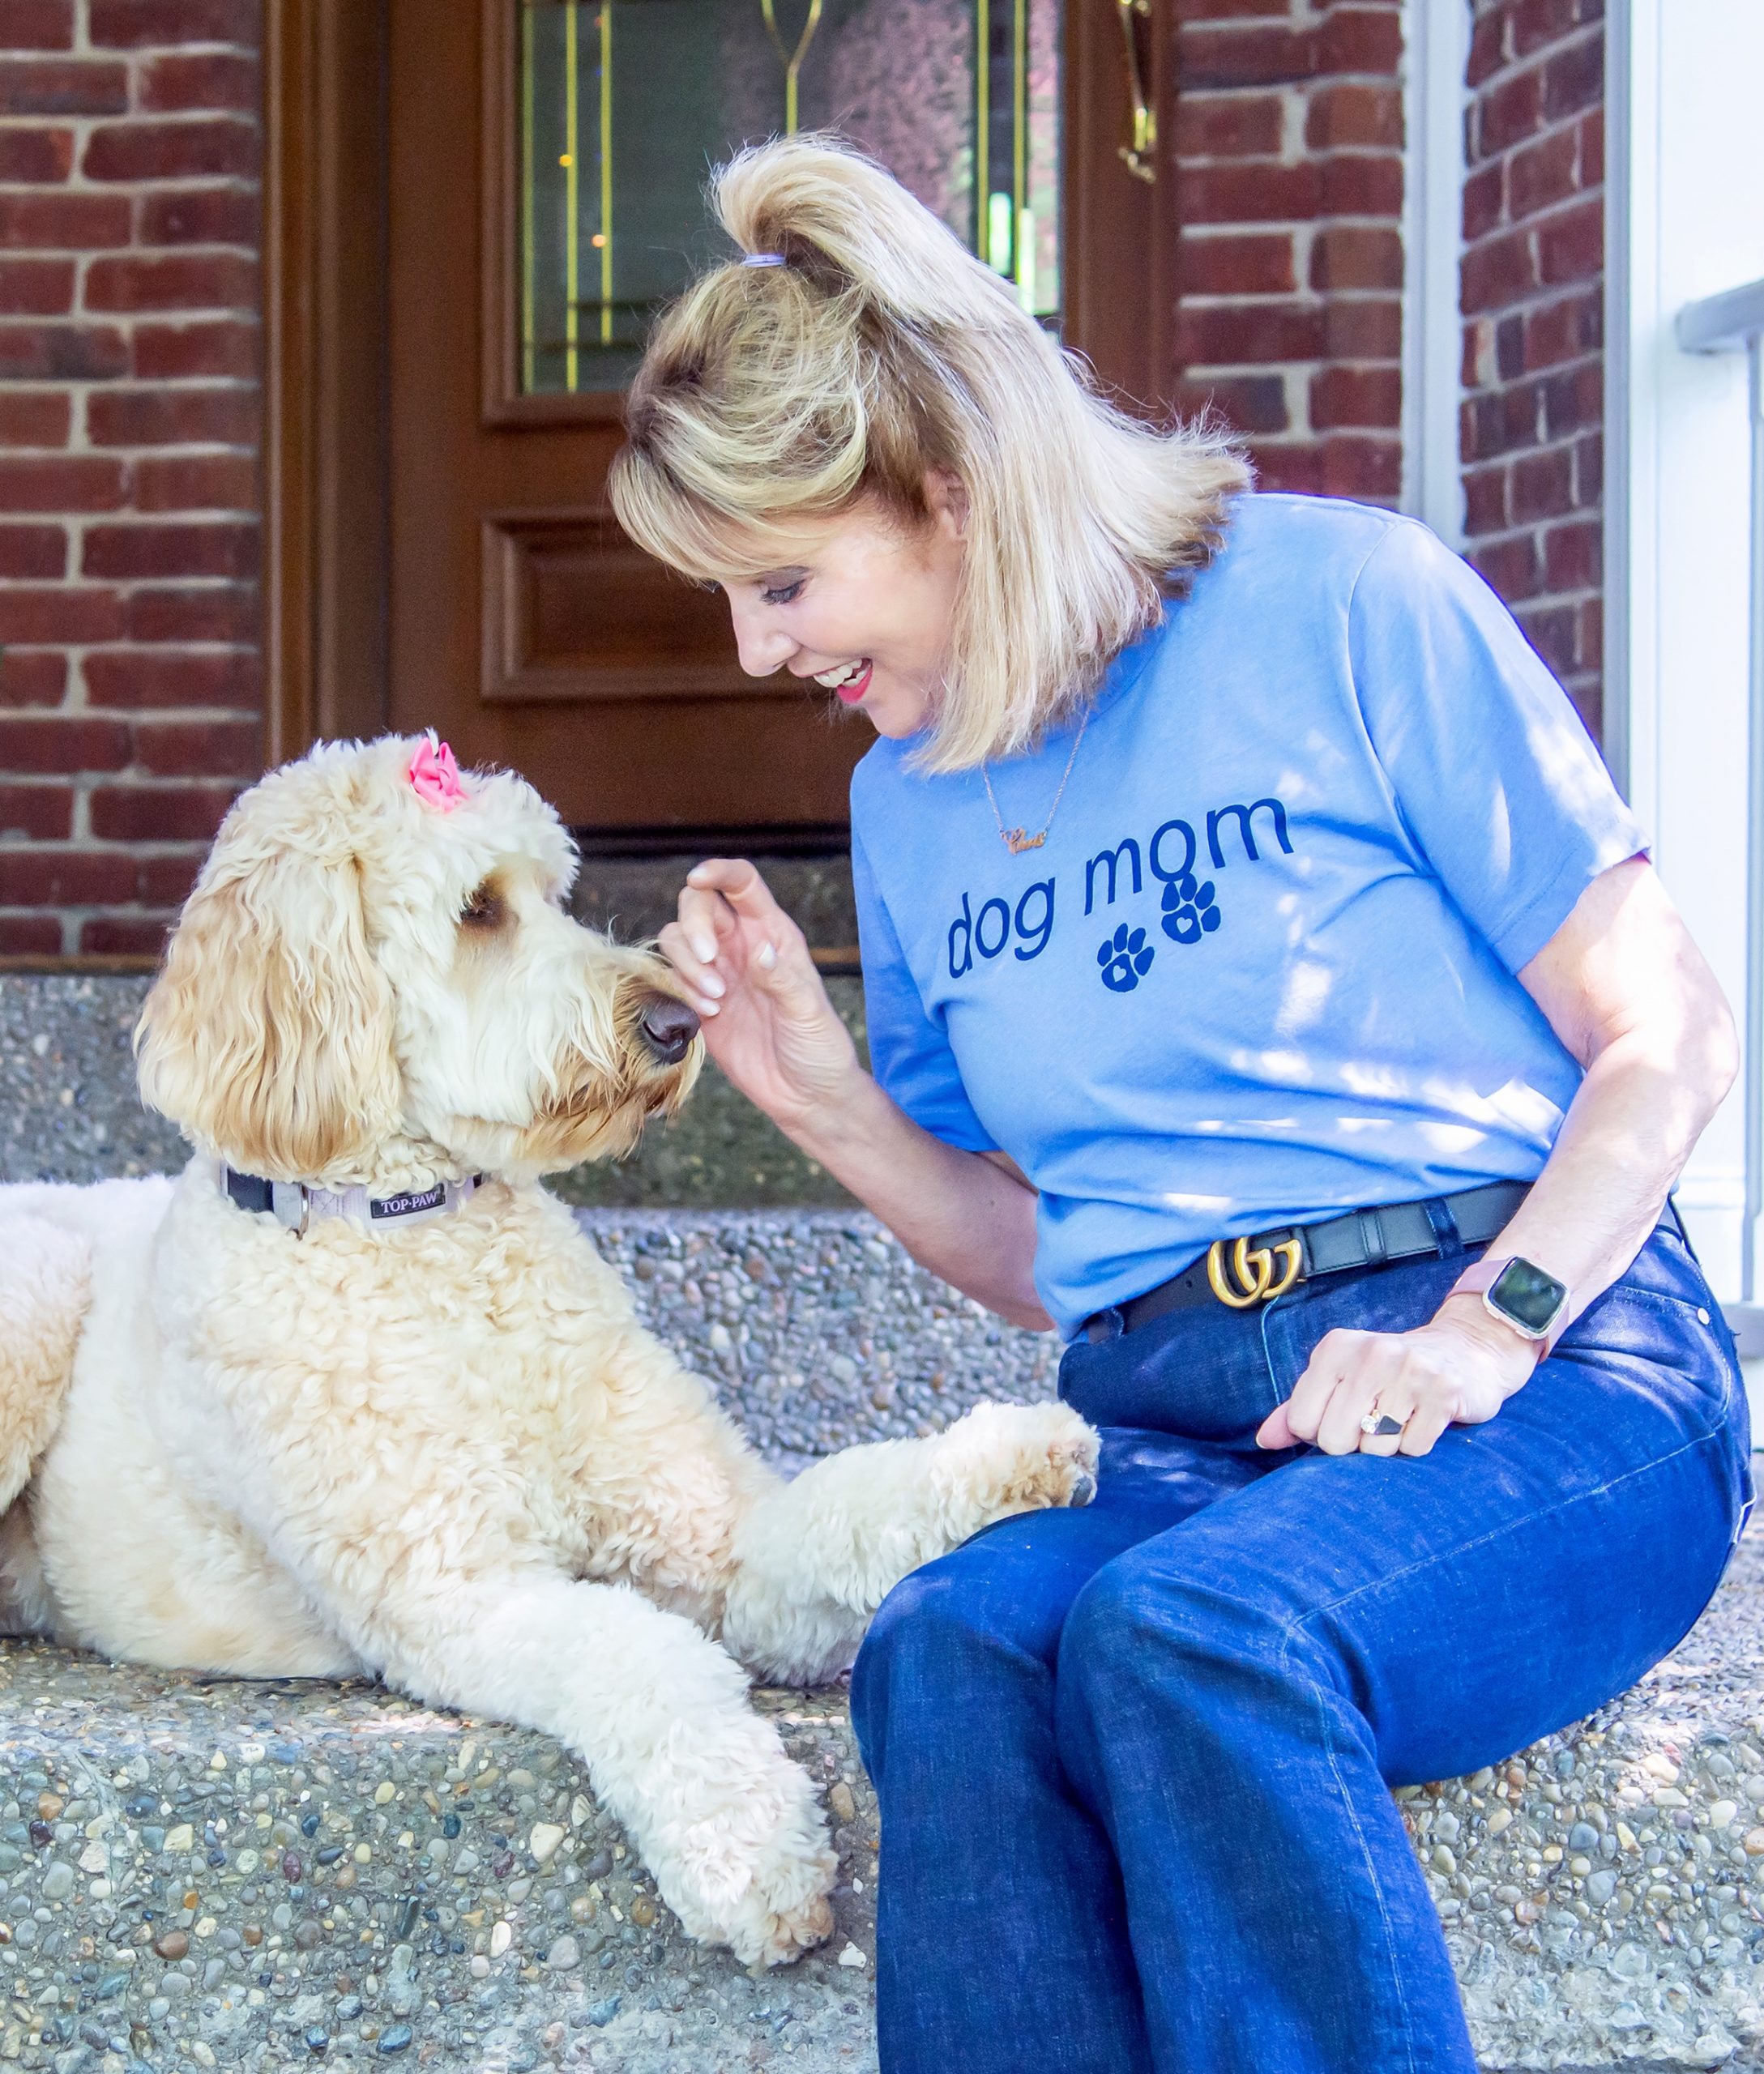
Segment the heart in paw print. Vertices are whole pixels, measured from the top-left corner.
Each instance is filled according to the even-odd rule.
[[[1114,991],[1132,991],[1151,967],[1155,954],[1153,948],[1147,944],[1144,930],[1122,924],[1099,948],[1097,958],[1104,984]]]
[[[1212,881],[1198,883],[1192,873],[1165,884],[1162,900],[1162,930],[1173,941],[1187,945],[1198,941],[1204,932],[1215,932],[1221,924]]]

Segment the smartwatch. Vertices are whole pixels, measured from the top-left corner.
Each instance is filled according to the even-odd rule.
[[[1480,1292],[1485,1310],[1527,1339],[1540,1344],[1540,1355],[1546,1357],[1566,1325],[1570,1293],[1567,1285],[1521,1256],[1489,1257],[1469,1267],[1454,1284],[1450,1293]]]

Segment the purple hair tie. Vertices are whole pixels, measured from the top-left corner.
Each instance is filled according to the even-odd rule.
[[[771,253],[745,254],[738,263],[744,267],[781,267],[787,263],[784,255]]]

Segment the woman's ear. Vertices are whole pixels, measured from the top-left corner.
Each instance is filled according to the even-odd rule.
[[[970,515],[970,501],[966,486],[952,471],[938,467],[926,472],[924,488],[926,505],[934,524],[947,531],[954,538],[961,539],[966,536]]]
[[[403,1089],[395,1054],[391,992],[367,946],[360,869],[352,859],[330,864],[284,849],[236,860],[219,847],[184,910],[135,1033],[142,1099],[240,1171],[277,1180],[310,1180],[392,1134],[399,1118]]]

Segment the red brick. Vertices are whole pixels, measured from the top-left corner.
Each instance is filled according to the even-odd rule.
[[[181,651],[168,648],[108,649],[88,653],[82,665],[88,701],[93,707],[135,710],[177,708],[254,709],[262,698],[261,661],[256,651],[250,649]]]
[[[58,448],[66,446],[70,428],[71,402],[66,393],[15,389],[0,392],[0,449]]]
[[[1358,368],[1333,366],[1322,369],[1311,379],[1309,392],[1309,416],[1313,430],[1328,431],[1339,428],[1395,429],[1401,424],[1402,380],[1397,368]]]
[[[1395,79],[1402,61],[1403,42],[1401,16],[1395,8],[1337,5],[1331,8],[1323,21],[1317,47],[1317,69],[1322,73],[1382,73]]]
[[[1395,228],[1352,225],[1331,225],[1319,230],[1312,245],[1309,285],[1319,292],[1375,289],[1401,290],[1404,281],[1403,240]]]
[[[254,378],[260,373],[260,335],[257,324],[244,318],[214,318],[177,323],[141,322],[133,330],[134,372],[146,379],[180,379],[196,376]]]
[[[1534,237],[1530,233],[1514,230],[1489,239],[1465,252],[1462,267],[1462,306],[1467,314],[1507,306],[1535,290],[1539,284]]]
[[[237,521],[202,523],[127,523],[92,525],[85,530],[80,572],[86,576],[129,580],[212,576],[249,578],[258,575],[259,562],[258,529],[254,523]]]
[[[1403,204],[1404,169],[1401,156],[1355,153],[1330,156],[1323,161],[1321,169],[1321,207],[1324,214],[1395,217],[1400,214]]]
[[[1511,11],[1514,32],[1513,45],[1514,54],[1522,58],[1531,56],[1544,45],[1557,42],[1573,31],[1583,18],[1577,0],[1521,0]]]
[[[72,49],[74,43],[74,0],[7,0],[3,32],[5,48],[10,51]]]
[[[1579,127],[1580,151],[1579,182],[1582,188],[1591,189],[1602,183],[1604,175],[1604,126],[1603,107],[1591,110],[1582,120]]]
[[[1462,228],[1466,244],[1474,244],[1499,224],[1505,207],[1506,161],[1498,160],[1469,175],[1465,182],[1463,193]]]
[[[95,46],[128,49],[217,42],[249,49],[255,46],[262,28],[259,0],[90,0],[89,36]]]
[[[203,586],[143,587],[129,593],[125,608],[125,638],[135,642],[246,643],[259,638],[261,629],[260,601],[254,586],[215,583]]]
[[[117,62],[69,58],[19,59],[0,58],[0,116],[98,116],[122,113],[128,107],[126,67]]]
[[[1340,361],[1395,361],[1400,354],[1402,340],[1402,305],[1396,297],[1335,298],[1325,305],[1325,341],[1326,356]]]
[[[1573,675],[1581,661],[1577,638],[1579,618],[1573,606],[1550,604],[1514,614],[1523,634],[1540,657],[1559,679]]]
[[[1548,588],[1556,592],[1592,589],[1600,584],[1602,571],[1602,527],[1596,520],[1587,520],[1550,527],[1544,535],[1544,573]]]
[[[13,714],[0,719],[0,770],[18,775],[69,775],[87,770],[115,771],[127,766],[131,755],[130,730],[122,721],[83,716],[25,717]]]
[[[34,849],[0,845],[0,904],[27,907],[122,903],[135,899],[138,874],[134,861],[126,852],[115,850]]]
[[[1180,158],[1277,156],[1282,148],[1284,134],[1284,103],[1280,94],[1208,94],[1185,90],[1177,96],[1174,126],[1175,147]]]
[[[1177,66],[1185,91],[1274,86],[1311,77],[1316,67],[1316,38],[1314,32],[1285,25],[1221,28],[1195,25],[1178,27]]]
[[[1594,32],[1549,58],[1544,67],[1543,104],[1546,117],[1553,122],[1599,104],[1604,93],[1604,47],[1602,33]]]
[[[94,392],[88,402],[88,430],[92,445],[98,447],[211,444],[253,447],[258,437],[259,412],[255,392],[241,387],[135,389]]]
[[[113,590],[62,583],[40,587],[9,587],[0,588],[0,642],[75,644],[113,640],[122,634],[123,623],[121,604]],[[6,768],[5,757],[0,756],[0,769]]]
[[[1177,277],[1184,295],[1246,295],[1290,293],[1296,289],[1292,233],[1272,232],[1190,235],[1180,239],[1177,249]]]
[[[1514,523],[1523,523],[1561,514],[1573,509],[1573,470],[1571,450],[1560,446],[1522,456],[1512,467],[1510,479],[1511,510]]]
[[[72,169],[74,132],[70,129],[55,127],[29,128],[14,126],[0,129],[0,182],[46,184],[65,182]]]
[[[71,311],[76,268],[71,258],[0,258],[0,315],[53,315]]]
[[[23,785],[0,783],[0,837],[23,835],[38,841],[66,839],[71,833],[72,791],[64,785]]]
[[[1183,381],[1174,385],[1170,401],[1185,420],[1192,421],[1208,414],[1216,415],[1233,431],[1248,433],[1280,433],[1289,428],[1284,379],[1278,374],[1247,375]]]
[[[1507,505],[1508,470],[1503,464],[1466,472],[1463,480],[1466,536],[1474,537],[1506,530],[1509,524]]]
[[[1278,442],[1251,446],[1250,458],[1259,489],[1303,495],[1321,494],[1323,485],[1323,457],[1321,446],[1313,443]]]
[[[1576,191],[1576,173],[1579,154],[1578,131],[1574,128],[1555,130],[1533,143],[1514,151],[1508,163],[1508,190],[1512,220],[1517,221],[1571,198]]]
[[[0,194],[0,245],[11,251],[29,250],[91,250],[126,243],[130,235],[130,206],[125,197],[62,191],[32,192],[29,190]]]
[[[1602,668],[1603,659],[1604,609],[1602,596],[1583,601],[1577,611],[1577,645],[1582,665],[1591,669]],[[1597,721],[1592,723],[1596,739]]]
[[[1320,89],[1310,98],[1306,112],[1305,141],[1312,149],[1349,147],[1402,150],[1404,137],[1404,118],[1401,87],[1356,82],[1340,82]]]
[[[95,787],[90,800],[91,825],[95,835],[105,841],[199,841],[212,838],[237,788],[224,785],[160,783],[156,785],[109,785]]]
[[[37,321],[0,323],[0,380],[108,381],[127,372],[129,348],[124,335],[113,326]]]
[[[1177,193],[1177,209],[1181,221],[1189,225],[1304,220],[1317,215],[1322,194],[1322,169],[1313,160],[1291,164],[1263,161],[1179,168]]]
[[[1603,201],[1593,197],[1542,221],[1536,228],[1540,277],[1544,284],[1598,279],[1603,269]]]
[[[67,537],[65,529],[58,525],[0,524],[0,578],[61,579],[67,570]]]
[[[1540,576],[1535,540],[1527,533],[1473,546],[1468,558],[1497,594],[1510,604],[1535,595]]]
[[[1582,509],[1596,509],[1601,501],[1604,485],[1603,470],[1602,433],[1595,431],[1575,441],[1574,446],[1576,506]]]
[[[14,957],[31,957],[41,955],[59,958],[62,950],[62,929],[58,918],[41,915],[0,915],[0,954]]]
[[[123,503],[126,479],[121,463],[108,457],[71,454],[52,457],[19,457],[0,453],[0,512],[76,512],[115,510]]]
[[[258,298],[258,270],[254,261],[237,254],[169,253],[148,255],[107,255],[93,262],[87,275],[84,300],[88,309],[122,312],[207,309],[254,309]]]
[[[173,52],[146,59],[138,75],[138,102],[142,109],[156,113],[225,110],[256,117],[262,100],[261,70],[255,56],[239,52]]]
[[[1542,386],[1544,423],[1551,438],[1600,426],[1603,420],[1603,361],[1594,360],[1573,369],[1546,378]]]
[[[1266,305],[1251,303],[1230,305],[1185,308],[1178,314],[1177,353],[1184,365],[1229,365],[1312,360],[1322,356],[1325,313],[1314,306],[1292,303]]]
[[[1478,87],[1501,67],[1508,58],[1507,40],[1508,19],[1505,11],[1492,10],[1480,15],[1473,23],[1467,72],[1467,83],[1472,88]]]
[[[243,177],[254,173],[258,161],[256,126],[232,117],[189,119],[156,119],[98,126],[91,132],[82,160],[82,171],[88,179],[111,181],[139,181],[224,177]]]
[[[254,189],[239,186],[216,186],[145,194],[141,198],[138,225],[139,241],[147,245],[237,245],[256,250],[261,238],[262,216],[260,197]]]
[[[263,768],[261,723],[253,719],[173,721],[139,724],[135,730],[136,760],[143,768],[157,776],[224,777],[250,781]]]
[[[14,647],[0,653],[0,704],[12,706],[56,707],[65,699],[68,668],[67,656],[56,649],[30,650]]]
[[[1474,122],[1475,156],[1479,160],[1508,151],[1516,143],[1535,134],[1541,125],[1543,90],[1541,70],[1535,68],[1516,74],[1491,89],[1476,105]]]
[[[176,919],[175,915],[134,917],[113,915],[92,917],[81,923],[79,948],[82,955],[117,957],[160,957],[164,952],[166,937]]]
[[[1328,439],[1323,451],[1321,488],[1325,494],[1393,504],[1401,494],[1403,453],[1400,439],[1363,439],[1336,436]]]
[[[1524,365],[1529,372],[1554,365],[1600,349],[1603,342],[1603,284],[1565,297],[1527,313],[1524,319]]]
[[[252,453],[231,453],[218,454],[143,456],[134,466],[134,506],[143,512],[255,511],[261,505],[262,487],[258,456]]]
[[[137,873],[138,895],[143,903],[154,907],[180,907],[190,893],[206,852],[199,847],[180,853],[156,853],[140,857]],[[250,774],[257,775],[261,765]]]

